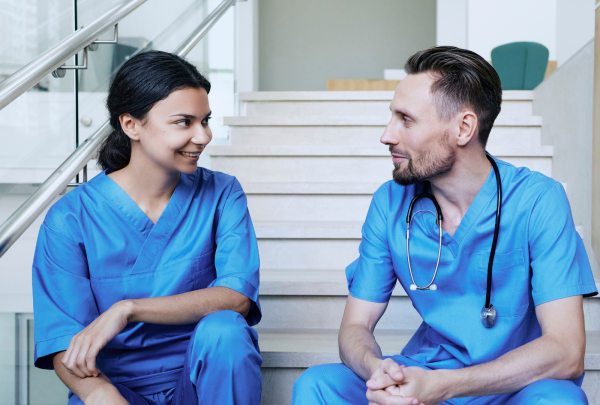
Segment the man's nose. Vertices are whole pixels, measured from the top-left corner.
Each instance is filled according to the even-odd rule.
[[[393,129],[394,125],[394,118],[392,118],[385,128],[384,132],[381,137],[380,140],[381,143],[387,145],[394,145],[398,143],[398,138],[397,134],[395,134]]]

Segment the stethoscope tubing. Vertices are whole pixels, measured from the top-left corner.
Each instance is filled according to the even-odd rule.
[[[407,258],[411,281],[417,290],[428,290],[434,283],[438,272],[441,254],[443,235],[443,230],[442,225],[443,217],[441,209],[434,196],[430,193],[426,191],[415,196],[410,203],[407,215],[407,233],[406,237],[407,243]],[[420,287],[416,284],[413,273],[410,258],[409,242],[410,238],[410,228],[412,223],[414,203],[422,198],[428,198],[433,202],[436,212],[436,222],[439,227],[439,233],[440,237],[439,242],[438,256],[435,270],[432,279],[426,287]],[[491,155],[486,150],[486,157],[490,162],[493,168],[495,174],[497,187],[497,207],[496,211],[494,232],[491,251],[489,256],[487,277],[485,309],[491,309],[491,294],[492,282],[493,264],[498,238],[501,218],[502,196],[502,187],[500,174],[496,163]],[[421,212],[434,212],[427,210],[420,210],[415,213],[415,215]]]

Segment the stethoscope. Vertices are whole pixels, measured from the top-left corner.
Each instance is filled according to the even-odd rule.
[[[438,288],[434,283],[438,270],[441,255],[443,234],[442,223],[443,219],[442,212],[434,196],[428,192],[428,187],[426,187],[424,192],[417,194],[412,200],[409,206],[407,217],[407,233],[406,237],[407,243],[407,254],[408,266],[412,282],[409,289],[413,291],[420,290],[430,290],[434,291]],[[439,228],[439,246],[437,262],[433,276],[430,282],[426,286],[421,287],[416,284],[411,266],[409,246],[410,231],[413,215],[412,213],[415,202],[422,198],[429,198],[433,203],[436,211],[435,215],[431,210],[418,210],[415,215],[421,212],[428,212],[436,216],[436,223]],[[486,156],[492,165],[495,174],[497,186],[497,207],[495,221],[495,226],[491,250],[488,263],[487,282],[486,299],[485,304],[481,311],[480,317],[483,324],[486,328],[491,328],[494,324],[497,316],[497,312],[491,302],[492,271],[500,224],[502,199],[502,188],[499,170],[494,160],[490,154],[486,151]]]

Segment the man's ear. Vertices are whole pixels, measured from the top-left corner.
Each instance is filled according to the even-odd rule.
[[[120,124],[123,131],[131,140],[139,141],[140,137],[139,131],[141,123],[129,114],[125,113],[119,117]]]
[[[466,146],[472,139],[477,138],[479,129],[478,128],[478,120],[477,116],[474,112],[469,110],[465,110],[460,113],[459,118],[459,133],[457,139],[457,144],[460,146]]]

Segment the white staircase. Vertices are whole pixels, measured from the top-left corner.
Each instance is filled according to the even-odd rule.
[[[380,144],[379,139],[390,117],[389,106],[394,92],[259,92],[240,94],[241,116],[224,119],[230,127],[230,146],[208,146],[207,152],[211,157],[211,168],[236,176],[244,187],[258,240],[261,260],[261,302],[264,316],[258,327],[263,358],[263,404],[290,404],[293,381],[309,366],[338,361],[337,335],[348,291],[344,273],[345,267],[357,257],[362,227],[373,191],[391,178],[392,164],[387,147]],[[541,118],[532,115],[532,91],[505,92],[502,112],[493,129],[487,147],[492,154],[517,166],[525,166],[551,176],[553,147],[541,145]],[[385,356],[399,353],[422,320],[398,284],[387,311],[377,326],[376,335]],[[585,388],[591,404],[600,404],[600,300],[593,298],[585,301],[588,342]]]

